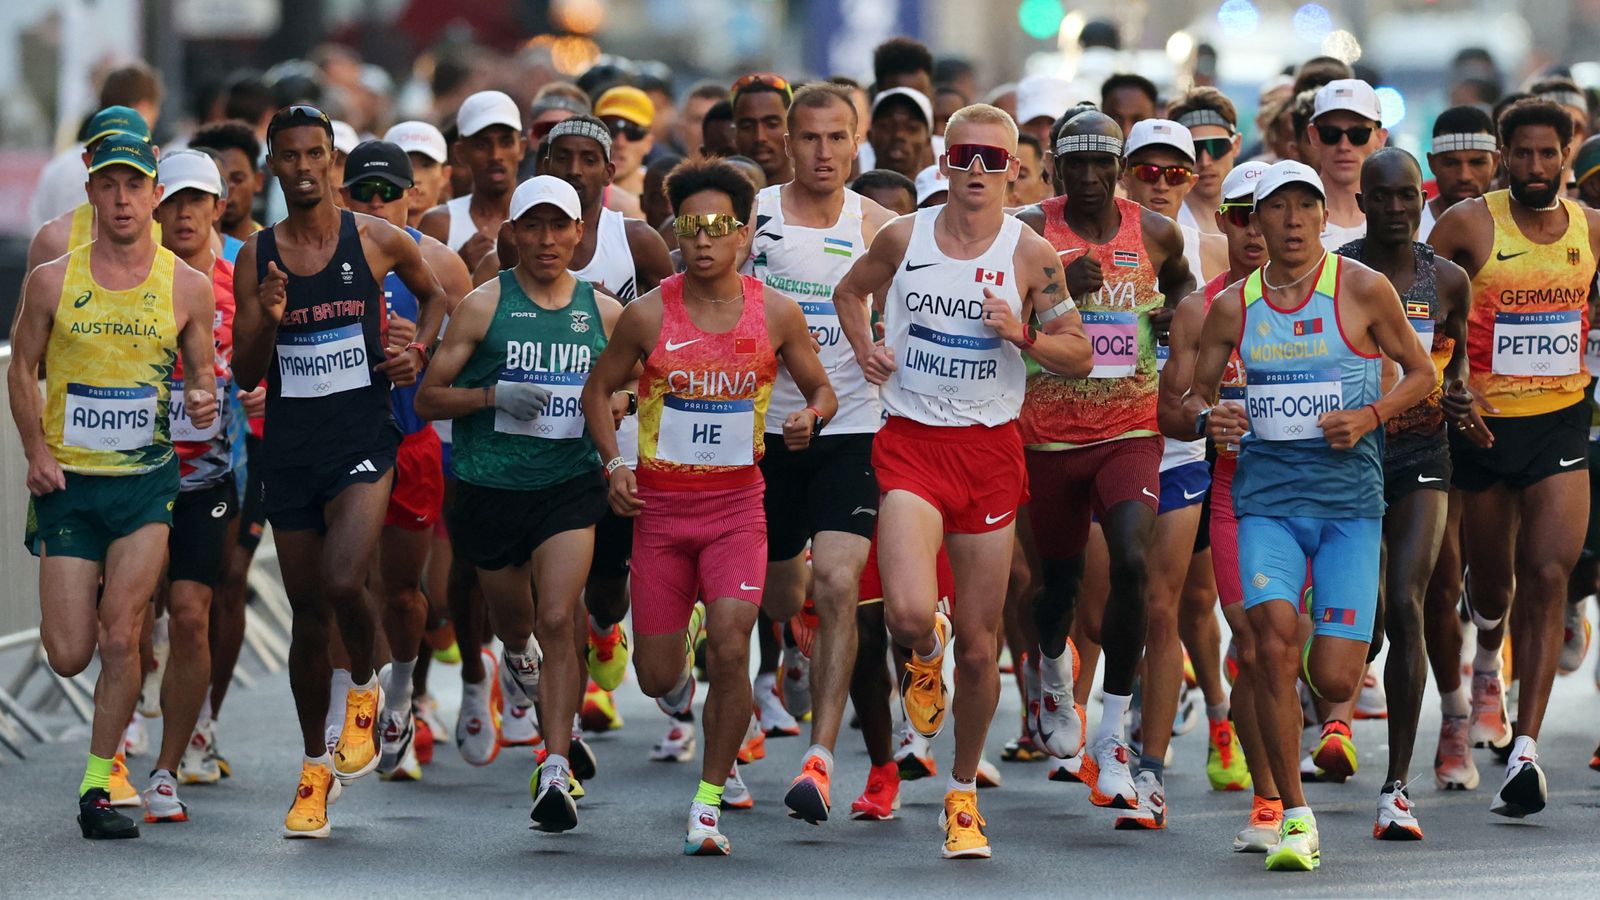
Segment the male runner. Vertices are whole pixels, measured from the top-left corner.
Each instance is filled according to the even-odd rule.
[[[320,109],[295,105],[276,112],[268,130],[268,167],[285,188],[288,218],[254,235],[241,252],[236,273],[235,374],[241,386],[254,387],[265,375],[268,387],[262,490],[294,616],[288,667],[306,754],[299,785],[284,825],[287,837],[327,837],[331,831],[327,808],[336,779],[354,779],[370,772],[381,762],[377,720],[384,700],[372,667],[373,625],[364,590],[368,569],[384,518],[400,436],[389,407],[390,385],[411,385],[438,331],[445,296],[410,235],[384,221],[338,208],[333,204],[331,122]],[[385,346],[381,332],[384,311],[377,273],[394,270],[417,298],[421,312],[416,341],[401,352]],[[345,720],[331,759],[324,734],[330,682],[329,631],[334,615],[352,666]]]
[[[798,614],[809,590],[817,621],[809,653],[809,678],[784,680],[810,696],[812,744],[784,801],[796,816],[816,824],[828,819],[833,756],[855,660],[858,589],[877,521],[878,489],[871,463],[872,436],[883,422],[876,388],[865,380],[842,333],[833,299],[833,288],[893,214],[845,187],[855,150],[856,111],[847,88],[822,82],[800,90],[789,107],[784,149],[792,165],[794,180],[759,192],[749,270],[767,285],[797,299],[840,404],[839,412],[803,453],[793,453],[775,439],[777,421],[803,409],[805,399],[786,369],[780,369],[769,409],[767,451],[762,461],[768,529],[768,569],[762,607],[778,623]]]
[[[874,156],[876,166],[893,171],[913,180],[927,167],[936,163],[932,133],[933,116],[931,103],[926,95],[911,87],[898,87],[878,92],[871,107],[868,140]]]
[[[1283,160],[1257,178],[1253,208],[1270,260],[1242,283],[1219,294],[1204,322],[1192,386],[1182,408],[1212,440],[1241,446],[1232,495],[1239,521],[1240,571],[1260,676],[1253,691],[1266,754],[1285,807],[1277,845],[1266,857],[1268,870],[1311,870],[1321,864],[1316,822],[1302,791],[1298,762],[1301,715],[1296,678],[1331,703],[1349,702],[1361,686],[1375,614],[1383,505],[1380,428],[1389,419],[1424,399],[1437,377],[1427,351],[1415,336],[1389,281],[1364,266],[1327,253],[1317,242],[1327,218],[1323,187],[1312,168]],[[1209,406],[1235,350],[1247,371],[1245,405],[1232,400]],[[1314,591],[1311,609],[1313,640],[1301,647],[1299,602],[1309,566]],[[1390,393],[1380,396],[1381,354],[1399,363],[1403,375]]]
[[[429,210],[416,227],[458,253],[472,272],[481,258],[494,248],[500,227],[508,217],[510,197],[516,185],[515,176],[526,147],[518,104],[500,91],[481,91],[465,98],[455,119],[459,135],[455,145],[456,159],[470,171],[472,192],[456,197]]]
[[[450,514],[457,547],[476,568],[496,635],[504,642],[500,666],[512,676],[501,681],[508,705],[538,698],[545,723],[545,755],[532,780],[532,826],[549,833],[569,830],[577,825],[576,807],[571,795],[570,732],[562,727],[575,714],[582,683],[575,633],[581,593],[594,547],[594,527],[607,505],[599,461],[578,402],[585,378],[621,315],[622,306],[567,271],[584,224],[579,196],[568,182],[544,174],[522,183],[512,197],[510,230],[520,263],[471,293],[457,309],[438,356],[417,395],[418,411],[431,418],[455,417],[454,466],[459,480]]]
[[[1385,520],[1384,629],[1390,644],[1383,678],[1388,699],[1389,766],[1379,801],[1373,837],[1385,840],[1415,840],[1423,836],[1405,789],[1427,675],[1423,636],[1424,596],[1444,533],[1450,475],[1450,457],[1442,402],[1442,378],[1454,382],[1466,379],[1466,320],[1470,301],[1469,280],[1457,264],[1435,257],[1430,246],[1413,240],[1425,201],[1420,168],[1410,153],[1385,147],[1364,162],[1359,200],[1367,221],[1367,236],[1342,247],[1338,254],[1362,262],[1387,278],[1400,295],[1408,322],[1431,355],[1439,376],[1426,399],[1387,422],[1384,443]],[[1469,762],[1466,717],[1445,721],[1454,725],[1455,751]],[[1324,733],[1332,729],[1349,723],[1324,723]],[[1447,612],[1452,623],[1459,621],[1453,609]]]
[[[687,270],[629,305],[585,385],[581,398],[590,433],[606,463],[610,505],[617,514],[637,518],[633,564],[635,667],[641,688],[670,716],[688,711],[694,698],[693,641],[702,620],[706,624],[709,690],[704,712],[706,738],[701,780],[690,808],[684,854],[726,855],[730,844],[718,828],[719,805],[750,717],[749,644],[765,579],[766,533],[761,469],[765,415],[780,359],[803,393],[807,406],[786,419],[783,439],[790,450],[800,451],[838,408],[798,304],[735,269],[750,240],[754,187],[733,165],[719,161],[688,162],[667,181]],[[612,400],[641,362],[639,466],[637,477],[618,451]]]
[[[1090,512],[1100,519],[1110,554],[1110,592],[1102,628],[1106,658],[1103,714],[1080,770],[1096,805],[1133,810],[1139,805],[1122,735],[1136,670],[1144,649],[1147,566],[1159,503],[1158,470],[1163,450],[1157,422],[1156,343],[1164,337],[1166,312],[1195,287],[1177,224],[1114,193],[1124,166],[1122,133],[1112,118],[1093,110],[1078,113],[1058,128],[1054,151],[1055,173],[1065,194],[1023,211],[1021,219],[1046,238],[1065,267],[1068,287],[1081,312],[1095,362],[1087,377],[1066,378],[1043,369],[1030,373],[1020,424],[1028,462],[1031,525],[1041,567],[1031,613],[1038,643],[1041,693],[1029,700],[1035,742],[1058,759],[1078,755],[1085,742],[1084,712],[1071,699],[1079,658],[1068,636],[1083,575]]]
[[[1537,742],[1562,644],[1561,629],[1567,578],[1581,551],[1588,511],[1587,467],[1589,408],[1583,394],[1588,382],[1582,359],[1590,293],[1600,242],[1600,213],[1559,197],[1572,126],[1566,111],[1548,100],[1530,99],[1516,102],[1499,119],[1500,143],[1509,189],[1459,203],[1441,217],[1429,239],[1438,255],[1460,264],[1471,277],[1474,300],[1468,331],[1470,383],[1452,382],[1444,399],[1446,413],[1458,426],[1451,431],[1452,483],[1464,492],[1463,541],[1472,576],[1471,607],[1480,634],[1474,668],[1474,696],[1482,680],[1486,699],[1500,702],[1498,626],[1510,610],[1513,656],[1521,685],[1514,741],[1505,777],[1490,811],[1518,818],[1541,811],[1548,797],[1544,774],[1537,764]]]
[[[885,618],[894,640],[913,652],[901,682],[906,717],[915,731],[930,739],[942,729],[949,695],[941,667],[952,636],[959,633],[956,755],[941,817],[945,858],[991,856],[975,793],[975,774],[998,696],[997,650],[1009,567],[995,564],[1012,550],[1017,509],[1027,498],[1027,477],[1016,423],[1026,379],[1023,349],[1047,369],[1078,378],[1090,369],[1089,348],[1051,246],[1002,210],[1008,181],[1015,179],[1016,125],[1001,109],[978,103],[956,112],[948,122],[941,167],[950,180],[950,202],[887,224],[833,292],[843,330],[869,382],[879,385],[888,420],[874,441],[873,461],[881,491],[878,553],[885,595]],[[941,542],[948,548],[958,597],[951,619],[937,611],[936,558]],[[885,312],[886,339],[875,342],[866,312],[869,295],[875,311]],[[1044,334],[1031,324],[1036,310],[1047,321]]]
[[[442,133],[434,126],[426,122],[413,120],[397,123],[384,134],[383,140],[395,144],[405,151],[411,163],[413,187],[407,191],[407,215],[405,225],[418,229],[423,216],[435,206],[450,199],[445,196],[452,174],[448,146]]]
[[[762,168],[769,186],[791,182],[795,177],[794,163],[785,151],[786,116],[795,92],[787,80],[773,73],[753,73],[739,78],[733,83],[730,94],[734,118],[734,147],[737,154],[751,158]]]
[[[1207,234],[1221,234],[1215,215],[1223,202],[1221,185],[1234,166],[1241,145],[1236,107],[1228,97],[1215,87],[1198,86],[1185,93],[1167,110],[1167,116],[1188,129],[1194,142],[1197,176],[1176,218],[1179,223]]]
[[[96,238],[95,206],[87,200],[75,208],[48,221],[40,227],[30,242],[27,259],[27,272]],[[135,110],[124,106],[109,106],[96,113],[86,127],[88,137],[85,143],[82,157],[87,167],[97,145],[112,135],[125,135],[148,143],[152,140],[149,127]]]
[[[251,217],[255,199],[264,186],[266,172],[259,170],[261,145],[254,130],[246,123],[238,121],[223,121],[204,126],[195,132],[188,144],[189,148],[214,151],[220,159],[225,172],[226,191],[219,228],[223,238],[222,258],[232,265],[245,240],[262,226]]]
[[[145,140],[122,134],[101,138],[88,160],[87,196],[93,211],[94,239],[30,272],[12,335],[12,360],[6,376],[13,417],[28,461],[27,485],[31,494],[26,537],[30,551],[40,558],[41,640],[53,671],[67,678],[85,670],[98,651],[100,664],[87,767],[79,789],[79,824],[85,839],[138,837],[137,823],[113,809],[108,789],[113,763],[142,683],[139,645],[145,616],[160,573],[180,477],[169,426],[170,370],[180,356],[192,375],[183,402],[195,427],[208,429],[216,419],[212,287],[209,278],[182,264],[152,237],[152,214],[160,198],[154,148]],[[40,365],[47,355],[44,397],[39,390]]]
[[[1316,91],[1309,125],[1304,130],[1299,146],[1328,191],[1328,223],[1320,237],[1324,248],[1331,252],[1365,233],[1365,221],[1357,200],[1362,164],[1370,154],[1385,144],[1388,132],[1381,124],[1382,114],[1376,92],[1367,82],[1353,78],[1331,80]]]
[[[1491,189],[1500,161],[1493,123],[1486,112],[1475,106],[1457,106],[1446,110],[1437,117],[1432,128],[1432,144],[1427,159],[1437,190],[1437,195],[1425,204],[1416,240],[1427,241],[1438,218],[1455,203],[1480,197]]]

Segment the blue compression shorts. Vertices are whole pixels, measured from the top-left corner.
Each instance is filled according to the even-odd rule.
[[[1312,585],[1309,610],[1315,634],[1368,642],[1372,639],[1379,581],[1382,518],[1347,518],[1279,517],[1243,515],[1238,517],[1239,566],[1246,609],[1275,599],[1299,605],[1309,563]]]

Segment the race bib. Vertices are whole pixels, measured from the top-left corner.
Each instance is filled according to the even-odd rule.
[[[579,438],[583,435],[586,424],[580,400],[587,373],[527,371],[523,370],[502,370],[498,383],[532,382],[551,392],[549,404],[541,414],[526,422],[497,409],[494,418],[494,428],[496,432],[556,440]]]
[[[288,398],[320,397],[370,386],[371,380],[362,328],[358,323],[323,331],[280,334],[276,348],[279,362],[281,396]]]
[[[825,366],[831,367],[839,362],[840,347],[849,347],[843,336],[835,305],[831,300],[801,300],[798,304],[805,316],[808,329],[819,346],[819,355],[824,361]],[[852,363],[854,354],[845,354]]]
[[[1161,372],[1170,357],[1170,346],[1158,343],[1155,348],[1154,354],[1156,371]]]
[[[96,450],[138,450],[154,444],[158,392],[156,386],[122,387],[102,387],[71,383],[66,387],[63,438],[65,445]]]
[[[916,323],[909,326],[907,344],[900,372],[901,385],[907,390],[927,396],[948,399],[986,399],[991,392],[984,383],[997,378],[999,362],[997,354],[1002,344],[1001,338],[946,334]]]
[[[1323,432],[1318,420],[1322,414],[1342,408],[1342,386],[1338,369],[1283,372],[1247,372],[1246,405],[1253,434],[1260,439],[1274,441],[1320,438]]]
[[[701,466],[748,466],[754,464],[754,402],[750,400],[710,400],[686,399],[670,395],[663,398],[657,445],[657,457],[664,461]]]
[[[1243,384],[1225,384],[1220,387],[1219,394],[1219,402],[1233,402],[1248,410],[1247,401],[1247,390]],[[1237,441],[1230,441],[1221,448],[1226,453],[1237,454],[1239,447]]]
[[[1492,372],[1498,375],[1519,377],[1572,375],[1578,373],[1583,362],[1583,341],[1581,314],[1578,310],[1529,313],[1497,312],[1494,318]]]
[[[1408,321],[1421,341],[1425,350],[1432,351],[1436,327],[1435,321],[1430,317],[1408,317]]]
[[[1083,325],[1091,345],[1093,365],[1089,378],[1120,378],[1131,377],[1136,373],[1138,358],[1137,314],[1125,312],[1085,312],[1080,313]]]
[[[211,440],[219,434],[222,426],[222,416],[220,412],[225,394],[224,390],[219,387],[217,394],[218,404],[218,413],[209,427],[205,429],[197,429],[188,413],[184,385],[183,381],[175,381],[170,389],[168,409],[171,439],[176,442],[203,442]]]
[[[1588,332],[1585,344],[1584,357],[1585,369],[1591,377],[1600,377],[1600,329],[1591,328]]]

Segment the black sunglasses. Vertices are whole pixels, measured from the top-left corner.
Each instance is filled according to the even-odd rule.
[[[331,137],[333,132],[331,119],[319,108],[304,104],[294,104],[279,109],[270,120],[267,131],[268,146],[270,151],[272,138],[277,132],[289,128],[308,125],[320,127]]]
[[[1216,138],[1198,139],[1193,141],[1198,159],[1198,154],[1205,154],[1215,161],[1224,157],[1232,150],[1232,137],[1214,137]]]
[[[646,128],[621,117],[612,117],[602,120],[614,139],[619,135],[626,137],[630,141],[635,142],[642,141],[651,132]]]
[[[1341,136],[1347,137],[1352,147],[1361,147],[1366,145],[1372,137],[1374,129],[1369,126],[1355,126],[1344,128],[1328,125],[1315,125],[1315,129],[1321,143],[1332,147],[1339,143]]]
[[[352,199],[361,203],[370,203],[376,197],[380,197],[384,203],[391,203],[399,201],[405,194],[405,189],[391,182],[380,179],[367,179],[355,183],[348,188],[349,193]]]

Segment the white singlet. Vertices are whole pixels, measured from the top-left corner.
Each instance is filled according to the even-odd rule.
[[[598,226],[594,252],[588,264],[580,269],[571,270],[573,276],[602,286],[625,304],[636,298],[638,293],[634,262],[626,231],[625,217],[619,212],[602,207]]]
[[[445,205],[449,215],[449,224],[446,245],[451,251],[459,251],[463,245],[478,232],[470,213],[471,194],[450,199]]]

